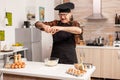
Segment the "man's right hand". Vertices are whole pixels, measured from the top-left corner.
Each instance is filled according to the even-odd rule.
[[[52,32],[51,31],[51,27],[49,25],[45,25],[44,27],[44,31],[48,33]]]
[[[54,33],[58,32],[58,29],[53,27],[48,26],[50,25],[45,25],[44,27],[44,31],[51,34],[56,34]]]

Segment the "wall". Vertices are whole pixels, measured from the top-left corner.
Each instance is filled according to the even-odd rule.
[[[93,39],[99,36],[101,36],[105,38],[106,40],[108,39],[108,35],[113,35],[115,39],[116,34],[115,36],[115,31],[120,31],[120,28],[119,27],[115,27],[114,24],[114,18],[116,13],[119,13],[120,15],[120,1],[118,0],[110,0],[112,1],[106,0],[102,0],[102,14],[108,19],[105,21],[97,20],[91,21],[87,21],[85,18],[92,14],[92,8],[93,10],[92,4],[92,0],[69,0],[75,4],[75,9],[73,11],[75,21],[76,20],[80,22],[82,26],[83,24],[84,26],[84,35],[83,33],[84,40]]]
[[[55,0],[55,6],[56,6],[62,3],[64,1],[60,0]],[[54,11],[55,13],[55,19],[59,19],[58,12],[59,11]]]
[[[11,26],[8,27],[20,27],[22,25],[23,21],[24,19],[25,21],[25,4],[26,4],[25,0],[16,1],[16,0],[9,1],[7,0],[0,0],[0,12],[1,10],[0,14],[1,12],[1,17],[4,17],[5,16],[5,12],[11,12],[12,14],[12,21],[13,25]],[[4,3],[4,4],[3,5],[3,3]],[[19,6],[19,7],[18,8],[18,6]]]
[[[45,21],[50,21],[54,20],[54,0],[43,0],[45,1],[42,0],[42,2],[39,0],[37,0],[36,3],[37,4],[36,9],[36,19],[38,22],[39,18],[39,7],[44,7],[45,9]],[[50,57],[52,47],[52,43],[53,39],[52,41],[52,35],[45,32],[41,32],[42,41],[41,39],[42,43],[41,41],[42,45],[41,44],[42,48],[42,55],[41,59],[43,62],[45,58]]]
[[[0,19],[0,25],[1,23],[0,28],[5,29],[5,41],[2,43],[9,44],[14,43],[15,42],[15,38],[14,34],[15,34],[14,28],[17,28],[22,26],[24,19],[25,21],[25,15],[26,17],[25,12],[25,4],[26,4],[25,0],[15,1],[17,0],[8,1],[10,0],[0,0],[0,17],[3,17],[1,18]],[[4,18],[5,16],[5,12],[11,12],[12,14],[12,26],[5,26],[5,22]]]
[[[45,20],[43,21],[50,21],[54,20],[54,0],[30,0],[32,1],[28,0],[27,1],[26,3],[29,3],[26,5],[26,9],[27,7],[31,7],[35,9],[36,21],[39,21],[39,7],[44,7],[45,11]],[[52,35],[42,31],[40,35],[41,35],[41,54],[42,52],[41,57],[41,61],[44,61],[44,58],[49,57],[50,57],[52,46]]]
[[[45,19],[45,21],[49,21],[54,19],[54,10],[53,8],[54,4],[54,0],[18,0],[20,1],[15,0],[9,1],[11,0],[0,0],[0,27],[1,29],[5,29],[6,30],[5,35],[5,41],[3,43],[11,44],[15,42],[15,33],[14,28],[21,28],[23,26],[23,22],[28,19],[26,17],[27,12],[27,8],[30,7],[35,9],[36,19],[37,20],[39,20],[39,14],[38,9],[39,11],[39,6],[41,6],[45,7],[45,16],[46,14]],[[5,22],[4,18],[5,16],[5,12],[12,12],[12,16],[13,24],[12,26],[5,26]]]
[[[39,7],[45,7],[45,21],[49,21],[54,20],[54,0],[36,0],[36,13],[37,17],[36,15],[36,20],[39,20],[39,15],[38,12],[39,14],[38,10],[39,12]]]

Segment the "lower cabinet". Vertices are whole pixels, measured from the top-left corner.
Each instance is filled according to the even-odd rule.
[[[24,76],[20,75],[8,74],[3,74],[3,80],[58,80],[56,79],[44,78],[38,77],[26,76],[22,75]]]
[[[101,49],[95,49],[91,50],[92,52],[90,53],[92,53],[91,57],[92,55],[92,63],[95,67],[96,65],[96,69],[93,75],[93,76],[97,77],[101,77],[101,56],[100,58],[101,54]],[[97,54],[96,55],[96,53],[97,53]]]
[[[112,77],[116,79],[120,79],[120,50],[115,50],[113,53],[112,60],[113,58],[113,62],[112,65],[113,69],[111,70],[113,70]]]
[[[78,62],[80,62],[80,56],[83,56],[84,63],[92,63],[95,67],[96,65],[96,69],[93,75],[91,76],[94,77],[107,78],[116,79],[120,79],[120,50],[118,49],[114,49],[98,48],[87,48],[77,47],[76,50],[77,52]]]
[[[114,56],[113,52],[114,54],[114,50],[104,49],[102,49],[101,58],[101,67],[100,65],[101,69],[101,77],[104,78],[112,78],[113,68],[113,58],[112,57]]]
[[[83,58],[83,62],[86,63],[92,63],[96,68],[96,69],[92,76],[97,77],[101,77],[100,73],[100,69],[101,63],[100,65],[101,58],[100,57],[101,53],[100,55],[101,51],[100,49],[96,49],[82,48],[76,48],[77,52],[76,50],[78,58],[78,63],[80,63],[80,56],[84,57]]]

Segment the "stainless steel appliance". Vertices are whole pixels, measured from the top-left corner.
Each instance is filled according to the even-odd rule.
[[[120,40],[119,35],[120,31],[116,31],[115,34],[116,32],[116,38],[114,42],[113,41],[113,46],[116,47],[120,47]]]
[[[15,42],[19,42],[23,43],[26,48],[28,48],[28,51],[27,56],[26,56],[29,61],[40,61],[41,57],[41,31],[35,28],[16,28],[15,31]]]
[[[120,47],[120,41],[114,41],[113,44],[114,47]]]

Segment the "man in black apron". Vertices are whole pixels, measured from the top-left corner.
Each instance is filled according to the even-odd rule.
[[[82,29],[77,21],[73,21],[72,15],[71,13],[71,9],[74,9],[74,4],[70,2],[66,2],[68,3],[64,3],[59,5],[55,7],[56,8],[54,9],[59,11],[59,14],[60,20],[56,20],[49,22],[41,22],[37,21],[35,24],[35,26],[39,29],[44,31],[48,33],[51,33],[53,36],[53,46],[52,50],[51,57],[55,57],[59,58],[59,63],[68,64],[72,64],[77,63],[77,59],[75,47],[76,47],[76,40],[77,42],[80,38],[82,34]],[[77,40],[74,39],[76,38]]]

